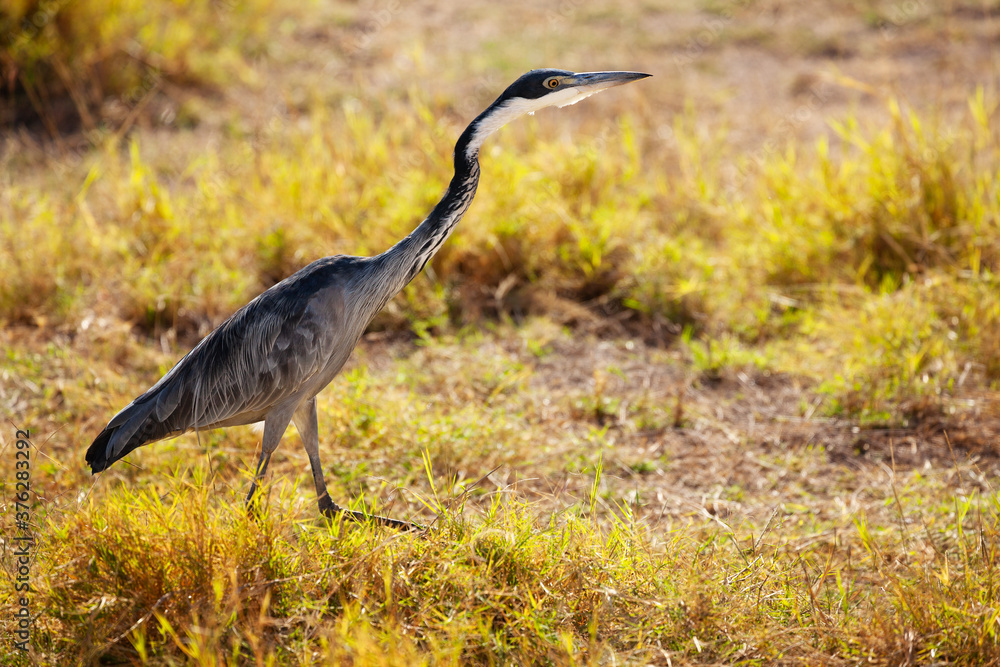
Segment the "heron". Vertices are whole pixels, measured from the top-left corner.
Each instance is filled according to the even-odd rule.
[[[383,253],[370,257],[337,255],[318,259],[260,294],[207,335],[154,385],[115,415],[87,449],[86,461],[95,475],[141,446],[189,432],[263,422],[260,455],[245,503],[251,511],[271,458],[289,424],[294,423],[309,459],[320,513],[330,517],[340,514],[356,521],[371,521],[395,528],[412,529],[410,522],[349,510],[335,503],[327,491],[320,457],[316,395],[339,373],[374,316],[422,270],[445,242],[471,205],[480,178],[479,153],[484,141],[504,125],[521,116],[550,106],[565,107],[603,90],[651,76],[641,72],[615,71],[577,73],[556,69],[536,69],[522,75],[464,129],[453,150],[454,174],[441,200],[413,231]]]

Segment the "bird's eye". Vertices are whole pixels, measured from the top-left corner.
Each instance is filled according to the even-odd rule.
[[[550,89],[554,89],[560,85],[560,81],[555,77],[551,77],[544,82],[545,86]]]

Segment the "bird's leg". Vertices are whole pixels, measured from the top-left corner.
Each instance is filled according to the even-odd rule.
[[[257,518],[260,514],[260,494],[258,493],[259,487],[262,483],[269,463],[272,452],[263,449],[261,454],[250,489],[247,495],[246,502],[247,511],[252,516]]]
[[[272,454],[278,446],[290,419],[290,415],[284,411],[270,413],[265,420],[264,431],[262,437],[262,451],[246,501],[248,511],[253,515],[257,515],[259,511],[257,495],[257,490],[264,477]]]
[[[320,511],[325,514],[336,511],[337,506],[331,500],[327,491],[319,457],[318,436],[318,423],[316,401],[314,397],[299,406],[292,418],[305,448],[310,463]]]
[[[292,419],[299,433],[308,456],[315,485],[319,509],[322,514],[331,518],[340,513],[357,522],[373,521],[379,524],[403,530],[412,530],[420,527],[409,522],[345,509],[333,502],[327,490],[319,456],[318,423],[315,396],[300,406],[293,415]]]
[[[247,512],[252,516],[259,516],[259,499],[256,498],[258,487],[258,482],[263,479],[264,473],[269,462],[270,455],[262,451],[261,457],[257,466],[256,472],[246,499]]]

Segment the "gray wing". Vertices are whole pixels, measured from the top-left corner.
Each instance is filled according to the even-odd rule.
[[[251,419],[297,391],[321,370],[327,356],[322,320],[327,319],[311,304],[290,313],[262,308],[247,308],[211,334],[148,392],[150,401],[155,401],[153,415],[159,423],[173,426],[172,431],[207,428],[245,416]]]
[[[152,387],[115,416],[87,451],[87,461],[96,473],[141,445],[195,429],[260,421],[273,406],[310,384],[326,367],[343,332],[344,298],[338,275],[330,261],[320,260],[255,298],[211,333]]]

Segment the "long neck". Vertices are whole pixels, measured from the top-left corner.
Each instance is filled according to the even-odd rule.
[[[385,286],[391,292],[390,297],[398,292],[416,276],[440,248],[450,235],[470,206],[477,190],[480,174],[477,154],[468,157],[463,151],[456,150],[455,161],[455,173],[444,195],[432,211],[411,233],[388,250],[373,259],[374,264],[391,278]]]
[[[483,141],[506,121],[498,122],[498,110],[496,102],[469,125],[456,143],[454,155],[454,175],[443,197],[431,212],[410,234],[383,253],[371,259],[366,308],[372,317],[396,294],[417,275],[445,242],[470,206],[476,192],[480,174],[478,155]]]

